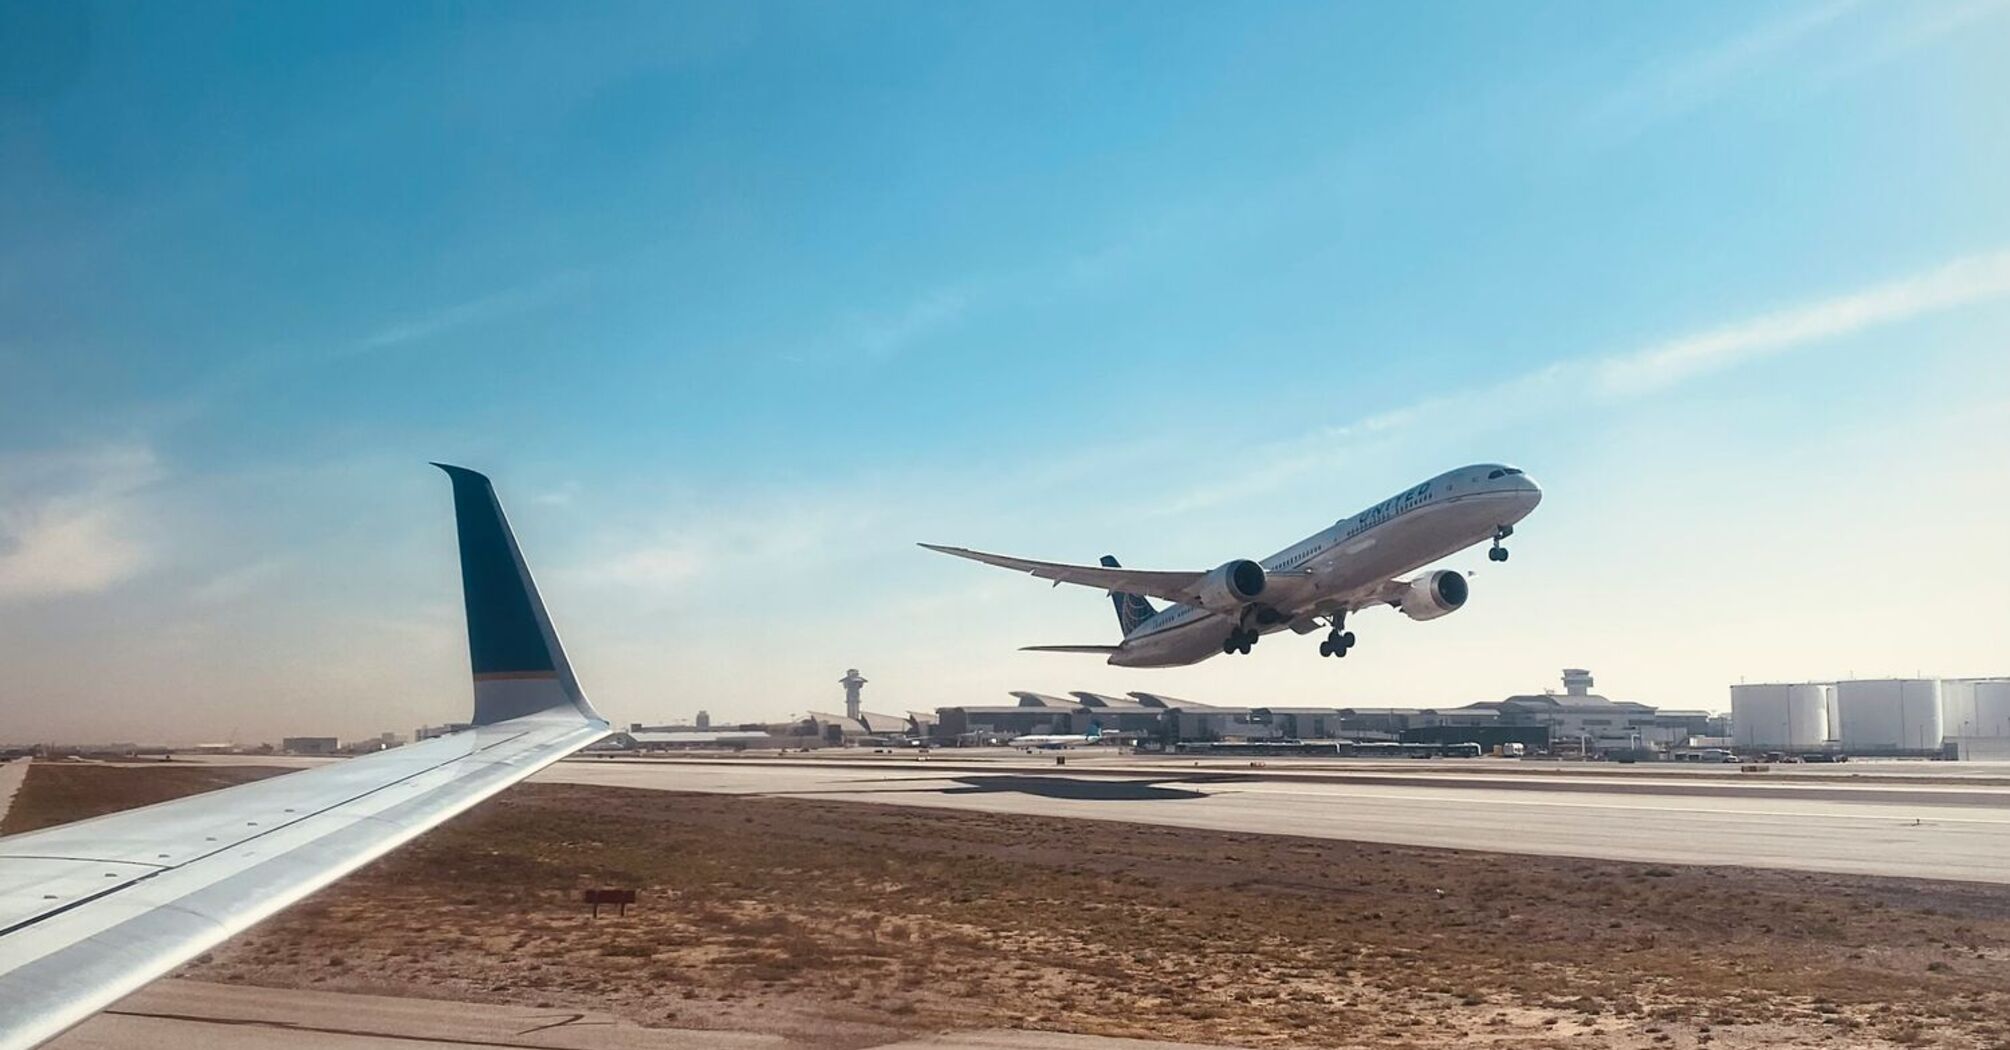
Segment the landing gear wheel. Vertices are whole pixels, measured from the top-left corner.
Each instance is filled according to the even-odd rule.
[[[1341,647],[1344,649],[1350,649],[1355,645],[1356,639],[1353,632],[1348,631],[1341,635]]]
[[[1353,645],[1355,640],[1352,632],[1344,632],[1336,628],[1330,632],[1328,639],[1321,643],[1321,652],[1323,656],[1345,657]]]
[[[1501,545],[1502,541],[1513,535],[1513,527],[1508,525],[1497,526],[1493,537],[1493,541],[1488,556],[1491,561],[1504,562],[1508,559],[1508,550]]]
[[[1509,556],[1509,552],[1506,548],[1497,546],[1490,549],[1488,556],[1490,560],[1497,562],[1504,562],[1508,560]]]
[[[1260,637],[1259,631],[1239,629],[1232,632],[1222,644],[1222,650],[1225,654],[1238,652],[1247,655]]]

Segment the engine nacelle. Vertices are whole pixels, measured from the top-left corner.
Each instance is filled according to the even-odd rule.
[[[1438,618],[1458,609],[1466,602],[1469,592],[1467,580],[1461,573],[1451,570],[1440,570],[1413,580],[1404,591],[1398,604],[1402,612],[1414,620],[1422,621]]]
[[[1233,612],[1250,604],[1262,595],[1268,582],[1264,568],[1254,561],[1238,559],[1225,563],[1203,577],[1197,589],[1197,601],[1202,607],[1214,612]]]

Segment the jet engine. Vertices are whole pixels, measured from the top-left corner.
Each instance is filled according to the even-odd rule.
[[[1438,618],[1458,609],[1466,602],[1469,592],[1467,580],[1460,572],[1449,570],[1439,570],[1412,581],[1402,593],[1398,604],[1402,612],[1414,620],[1422,621]]]
[[[1261,596],[1265,589],[1267,578],[1264,570],[1258,563],[1248,560],[1232,560],[1205,574],[1196,589],[1198,603],[1204,608],[1217,612],[1232,612],[1247,606]]]

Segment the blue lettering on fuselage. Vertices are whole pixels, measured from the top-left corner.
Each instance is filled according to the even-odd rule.
[[[1433,491],[1434,481],[1427,481],[1371,507],[1355,516],[1343,535],[1349,538],[1428,502]]]

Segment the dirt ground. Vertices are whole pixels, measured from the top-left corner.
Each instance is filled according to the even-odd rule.
[[[2010,1046],[2010,888],[1972,884],[1528,857],[812,801],[526,784],[516,788],[230,944],[185,972],[208,980],[606,1009],[644,1022],[774,1032],[818,1046],[853,1048],[921,1029],[1004,1026],[1254,1046],[1509,1047]],[[165,770],[77,767],[60,776],[69,797],[116,797],[129,776],[136,796],[157,797]],[[624,917],[589,918],[578,891],[592,885],[636,888],[641,902]],[[36,769],[22,792],[35,808],[54,782]]]
[[[25,782],[0,824],[0,835],[15,834],[158,802],[289,772],[277,767],[223,767],[165,762],[144,767],[114,766],[78,761],[35,761]]]

